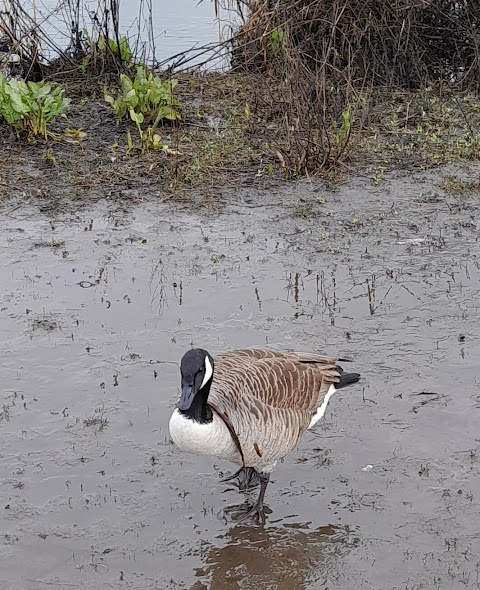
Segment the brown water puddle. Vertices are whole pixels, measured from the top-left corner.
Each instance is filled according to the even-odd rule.
[[[1,218],[0,297],[0,573],[2,588],[34,590],[45,588],[121,589],[179,588],[246,589],[395,589],[478,587],[480,555],[479,521],[480,285],[477,196],[450,196],[435,187],[442,175],[425,174],[372,186],[370,179],[359,179],[334,192],[306,183],[286,186],[276,194],[238,191],[219,213],[209,208],[188,212],[157,201],[124,208],[119,202],[80,208],[73,204],[53,211],[34,203],[3,202]],[[364,380],[333,398],[325,419],[275,471],[266,498],[272,512],[265,527],[234,526],[222,517],[222,507],[242,500],[218,481],[229,465],[180,453],[169,441],[168,420],[178,392],[178,360],[192,343],[212,351],[251,345],[327,352],[351,357]]]

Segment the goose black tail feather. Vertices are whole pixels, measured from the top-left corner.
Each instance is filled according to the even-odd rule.
[[[345,387],[354,383],[358,382],[360,378],[360,374],[358,373],[344,373],[342,372],[339,378],[339,382],[334,384],[335,388],[338,389]]]

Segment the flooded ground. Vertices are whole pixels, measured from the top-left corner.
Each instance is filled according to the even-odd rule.
[[[1,203],[0,312],[1,395],[0,408],[0,574],[3,588],[33,590],[49,588],[116,589],[366,589],[475,588],[480,586],[479,482],[480,349],[478,193],[470,190],[480,168],[445,170],[373,183],[370,178],[356,179],[335,190],[306,182],[281,186],[276,192],[240,189],[220,203],[190,206],[150,199],[136,205],[105,200],[90,206],[47,200],[6,200]],[[242,500],[218,480],[231,466],[180,453],[169,441],[168,420],[178,394],[180,357],[192,343],[213,353],[236,346],[266,346],[322,352],[352,357],[351,369],[363,373],[361,384],[341,391],[331,402],[325,419],[275,471],[265,500],[272,511],[264,527],[235,526],[222,517],[222,507]]]
[[[142,41],[151,41],[148,31],[150,14],[152,19],[152,32],[155,42],[155,56],[159,63],[193,48],[215,43],[219,41],[224,28],[228,25],[228,15],[224,10],[219,13],[220,21],[217,20],[213,2],[206,0],[199,2],[195,0],[158,0],[154,2],[146,3],[141,0],[120,1],[120,33],[130,38],[132,47],[139,33]],[[70,23],[72,16],[62,0],[24,0],[24,7],[32,15],[36,14],[36,19],[48,36],[58,47],[65,49],[70,44]],[[95,3],[80,2],[81,26],[91,33],[92,19]],[[213,56],[213,52],[208,52],[194,62],[203,62],[206,56]],[[0,0],[0,9],[6,10],[4,2]],[[218,60],[217,66],[224,65]],[[48,48],[43,49],[49,54]]]

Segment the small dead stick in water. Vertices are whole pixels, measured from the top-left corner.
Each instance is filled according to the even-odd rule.
[[[41,580],[31,579],[26,579],[26,581],[35,583],[48,585],[52,586],[71,587],[78,587],[78,585],[77,584],[73,584],[62,582],[50,582]]]
[[[375,300],[375,275],[373,275],[372,278],[372,286],[370,286],[370,282],[368,278],[367,281],[368,297],[369,303],[369,307],[370,315],[374,315],[376,309],[374,304]]]

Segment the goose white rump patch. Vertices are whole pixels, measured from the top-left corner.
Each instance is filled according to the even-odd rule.
[[[308,429],[312,428],[324,415],[329,401],[334,392],[335,394],[336,388],[331,384],[327,393],[324,398],[323,402],[317,410],[313,416],[309,425]]]

